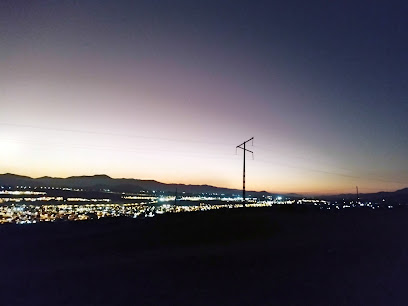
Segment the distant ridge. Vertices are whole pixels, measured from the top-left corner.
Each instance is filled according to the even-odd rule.
[[[406,204],[408,205],[408,188],[404,188],[392,192],[388,192],[382,191],[375,193],[359,193],[359,200],[363,202],[366,201],[381,202],[384,200],[391,201],[395,203]],[[339,195],[321,196],[321,198],[331,201],[342,201],[343,199],[348,200],[356,200],[356,194],[337,194]]]
[[[408,194],[408,188],[402,188],[404,189],[397,190],[396,193],[407,194]]]
[[[153,180],[147,180],[120,178],[113,178],[104,174],[99,174],[91,176],[73,176],[65,178],[59,178],[46,176],[38,178],[34,178],[7,173],[5,174],[0,174],[0,185],[7,186],[16,186],[23,185],[35,187],[45,186],[54,187],[60,187],[79,188],[91,190],[99,190],[108,189],[117,192],[138,192],[142,190],[148,191],[173,192],[177,189],[180,192],[192,193],[196,194],[201,193],[236,194],[241,194],[241,190],[213,186],[205,184],[203,185],[181,184],[169,184],[163,183]],[[249,191],[248,194],[255,195],[272,195],[265,191],[258,192],[256,191]]]
[[[0,186],[9,186],[13,187],[22,185],[36,187],[46,186],[53,187],[59,187],[78,188],[90,191],[98,191],[109,190],[115,192],[129,192],[152,191],[172,193],[177,189],[180,195],[183,192],[191,194],[213,193],[229,195],[241,195],[243,190],[218,187],[205,184],[201,185],[183,184],[168,184],[152,180],[147,180],[123,178],[113,178],[104,174],[100,174],[89,176],[74,176],[63,178],[51,177],[47,176],[36,178],[8,173],[0,174]],[[394,202],[408,204],[408,187],[392,192],[360,193],[359,197],[361,201],[376,201],[380,202],[384,199],[390,200]],[[340,201],[343,199],[352,200],[356,198],[356,194],[340,194],[336,195],[319,196],[318,198],[325,199],[331,201]],[[272,193],[264,191],[248,191],[247,195],[257,196],[278,195],[277,193]],[[294,193],[288,194],[278,194],[283,196],[287,196],[291,198],[303,198],[304,196]]]

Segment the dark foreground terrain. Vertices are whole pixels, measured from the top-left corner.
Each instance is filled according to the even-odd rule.
[[[257,208],[159,216],[142,220],[118,219],[82,222],[29,225],[5,225],[0,227],[1,252],[0,305],[408,305],[408,225],[408,210],[400,209],[378,211],[354,210],[331,213],[310,210],[302,211],[286,209],[261,209]]]

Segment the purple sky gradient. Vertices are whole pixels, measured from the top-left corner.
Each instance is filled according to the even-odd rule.
[[[107,4],[95,1],[44,1],[20,3],[5,1],[1,4],[0,51],[0,172],[9,172],[37,177],[106,174],[115,177],[154,179],[168,183],[207,184],[236,188],[242,187],[242,151],[235,155],[235,146],[254,135],[255,160],[247,160],[247,189],[278,192],[319,193],[353,192],[357,184],[362,193],[408,187],[407,60],[405,4],[375,6],[364,2],[353,4],[317,4],[304,7],[302,3],[284,4],[226,2],[201,4],[188,2],[118,2]]]

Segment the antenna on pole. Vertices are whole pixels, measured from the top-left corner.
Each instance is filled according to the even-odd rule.
[[[241,148],[239,149],[243,149],[244,152],[243,157],[243,200],[244,206],[246,201],[245,194],[245,159],[246,161],[245,156],[246,151],[250,152],[250,153],[254,154],[253,151],[246,149],[246,143],[250,141],[252,141],[252,145],[254,137],[253,137],[249,139],[236,147],[236,149]]]

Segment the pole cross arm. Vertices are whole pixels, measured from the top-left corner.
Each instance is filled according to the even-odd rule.
[[[252,153],[253,155],[254,152],[245,148],[245,149],[239,146],[236,147]]]
[[[245,144],[250,141],[253,141],[254,137],[251,138],[241,144],[237,146],[237,148]]]

